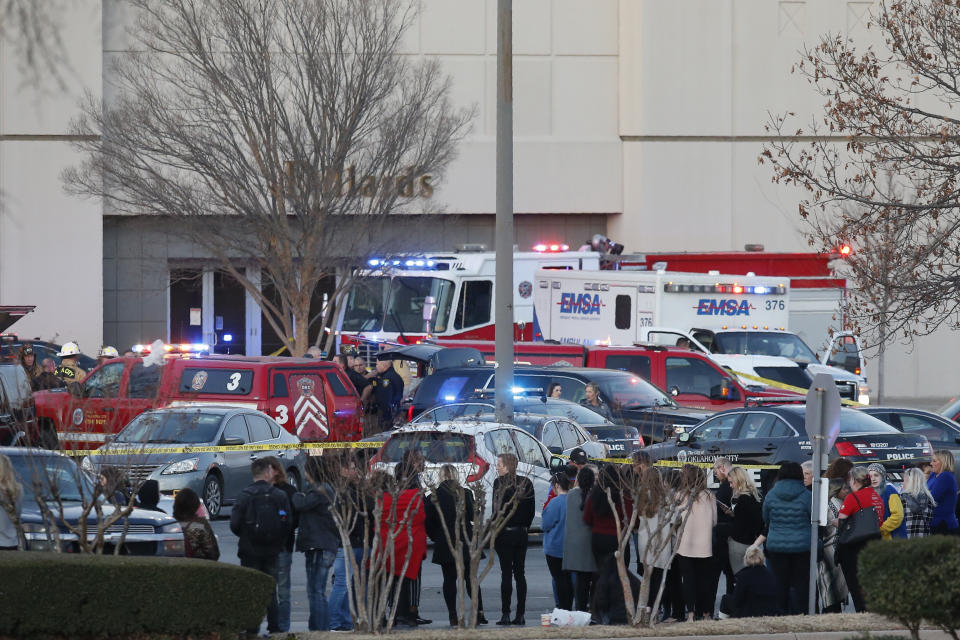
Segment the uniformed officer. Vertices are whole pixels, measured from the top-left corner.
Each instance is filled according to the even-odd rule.
[[[61,362],[55,371],[55,375],[66,383],[75,382],[82,382],[87,373],[78,366],[78,359],[80,352],[78,345],[74,342],[68,342],[62,345],[60,352],[56,355],[61,358]]]
[[[403,379],[394,369],[390,360],[379,360],[376,366],[376,375],[372,381],[374,388],[374,395],[378,409],[380,428],[384,430],[393,428],[393,419],[398,412],[403,393]]]

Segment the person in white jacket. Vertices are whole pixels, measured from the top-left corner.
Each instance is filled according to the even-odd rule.
[[[713,583],[711,579],[712,541],[713,529],[717,522],[717,511],[713,494],[706,488],[706,476],[704,470],[694,465],[687,464],[681,469],[683,493],[685,501],[692,496],[692,503],[689,509],[684,512],[685,523],[677,550],[677,555],[686,614],[688,622],[702,617],[712,618],[714,606],[714,594],[710,593]]]
[[[652,609],[663,580],[664,574],[669,568],[673,557],[674,543],[672,539],[670,522],[663,521],[660,512],[665,502],[666,491],[659,471],[651,466],[642,471],[639,490],[640,499],[637,507],[637,536],[638,566],[643,568],[644,579],[650,582],[647,607]]]

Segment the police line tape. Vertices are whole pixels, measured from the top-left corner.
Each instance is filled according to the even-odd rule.
[[[780,382],[749,374],[729,369],[730,372],[738,377],[758,382],[770,387],[796,392],[805,396],[809,390],[804,388]],[[841,398],[841,403],[847,406],[862,407],[866,405],[847,399]]]
[[[108,450],[61,450],[63,454],[70,456],[107,456],[130,455],[148,455],[178,453],[243,452],[297,450],[348,449],[376,449],[382,446],[384,442],[307,442],[299,443],[264,445],[255,444],[247,445],[188,446],[147,448],[120,448]]]

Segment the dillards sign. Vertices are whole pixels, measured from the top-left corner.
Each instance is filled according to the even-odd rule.
[[[433,178],[431,174],[415,174],[412,168],[396,176],[358,175],[355,167],[351,165],[342,172],[331,170],[324,171],[322,187],[325,192],[333,192],[343,196],[354,196],[369,197],[397,195],[401,198],[431,198],[434,192]],[[294,166],[292,162],[287,162],[286,171],[289,176]]]

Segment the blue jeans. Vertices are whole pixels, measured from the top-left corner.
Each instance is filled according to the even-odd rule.
[[[333,584],[328,601],[330,628],[334,630],[353,630],[353,624],[349,604],[348,587],[348,575],[350,571],[344,553],[344,549],[340,548],[337,553],[333,569],[334,573]],[[358,566],[362,562],[363,549],[358,547],[352,549]],[[351,574],[349,581],[354,581]]]
[[[329,616],[326,594],[326,586],[329,573],[336,556],[336,552],[332,550],[316,550],[307,551],[305,562],[309,608],[308,631],[328,631],[330,627]]]
[[[291,608],[290,591],[290,581],[292,558],[292,552],[283,551],[278,554],[276,583],[277,591],[278,608],[277,613],[277,627],[276,631],[283,632],[289,631],[290,625],[290,612]]]

